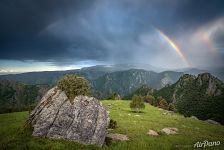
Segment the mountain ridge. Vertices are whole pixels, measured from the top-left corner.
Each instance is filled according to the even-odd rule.
[[[173,103],[175,104],[178,111],[186,116],[195,116],[203,120],[207,119],[211,119],[215,120],[224,124],[224,109],[223,111],[224,105],[224,83],[216,77],[212,75],[209,73],[202,73],[197,76],[186,74],[180,77],[180,78],[177,82],[170,86],[165,87],[159,90],[156,94],[157,96],[161,96],[166,99],[169,103]]]

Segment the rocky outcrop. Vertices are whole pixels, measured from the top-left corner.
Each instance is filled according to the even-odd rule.
[[[206,87],[206,94],[209,96],[218,96],[222,94],[222,90],[221,92],[220,87],[223,87],[222,82],[223,81],[221,81],[215,77],[208,73],[203,73],[205,74],[199,74],[197,80],[198,84],[201,86],[202,86],[206,83],[207,84]]]
[[[209,73],[202,73],[197,76],[186,74],[181,77],[171,88],[173,88],[173,92],[171,94],[170,92],[172,98],[171,102],[175,103],[179,100],[180,100],[187,94],[185,94],[187,90],[188,93],[192,93],[193,92],[188,92],[193,88],[198,91],[200,90],[200,92],[202,95],[206,95],[206,97],[214,97],[219,96],[223,94],[224,85],[222,81],[217,78]]]
[[[59,139],[66,139],[71,141],[75,141],[84,144],[95,144],[99,146],[103,145],[107,132],[106,130],[109,122],[109,117],[107,112],[102,105],[98,100],[92,97],[83,96],[79,96],[75,97],[73,104],[69,101],[65,93],[56,87],[55,87],[48,91],[37,106],[31,113],[28,121],[32,124],[33,128],[33,136],[38,136]]]

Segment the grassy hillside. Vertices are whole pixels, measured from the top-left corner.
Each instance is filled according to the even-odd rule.
[[[102,102],[110,111],[110,115],[112,119],[117,121],[118,128],[110,132],[126,134],[131,140],[127,142],[117,142],[113,143],[109,146],[105,146],[101,149],[110,150],[131,150],[168,149],[193,149],[193,144],[199,141],[203,142],[204,140],[213,141],[220,141],[222,145],[215,147],[211,147],[211,149],[224,149],[224,126],[216,125],[212,125],[202,121],[191,118],[185,118],[178,114],[169,114],[164,115],[165,110],[161,110],[146,103],[146,107],[143,113],[134,113],[130,111],[129,104],[130,101],[120,101],[106,100]],[[61,140],[54,140],[46,139],[42,138],[32,137],[29,131],[23,131],[23,126],[24,122],[28,115],[28,112],[18,112],[20,113],[0,114],[0,149],[20,149],[24,150],[29,149],[35,150],[48,149],[59,149],[57,150],[65,149],[100,149],[94,146],[85,146],[78,144],[74,142],[69,142]],[[151,137],[146,134],[149,129],[152,129],[158,131],[166,127],[175,127],[179,129],[179,135],[161,135],[158,137]]]

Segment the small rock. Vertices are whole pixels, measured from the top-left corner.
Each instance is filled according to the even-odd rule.
[[[165,112],[164,111],[163,115],[167,115],[169,113]]]
[[[198,120],[199,119],[195,116],[191,116],[192,119]]]
[[[136,117],[140,117],[140,115],[135,115]]]
[[[154,136],[159,136],[159,135],[156,131],[149,129],[150,130],[146,133],[149,135]]]
[[[127,135],[115,133],[109,133],[107,136],[107,137],[112,139],[114,141],[128,141],[129,139]]]
[[[131,116],[131,114],[127,114],[130,116]]]
[[[220,123],[210,119],[209,119],[205,121],[209,123],[211,124],[220,125],[222,125]]]
[[[169,128],[163,128],[161,131],[166,134],[168,135],[177,134],[178,130],[177,128],[171,128],[167,127]]]

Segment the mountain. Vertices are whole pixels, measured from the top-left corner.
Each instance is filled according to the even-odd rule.
[[[183,72],[172,71],[156,72],[155,71],[163,70],[164,69],[155,67],[145,64],[116,64],[114,65],[99,65],[90,67],[86,67],[81,69],[62,71],[56,71],[34,72],[18,74],[4,75],[0,75],[0,80],[6,80],[22,82],[22,83],[34,85],[35,84],[42,84],[55,85],[58,80],[59,79],[66,74],[74,74],[78,75],[83,76],[88,79],[91,84],[93,91],[94,95],[99,98],[104,98],[110,95],[114,92],[118,94],[122,97],[125,97],[143,85],[149,86],[150,88],[159,89],[168,85],[168,84],[172,84],[176,82],[182,74],[187,73],[191,74],[196,75],[202,72],[205,72],[207,70],[202,70],[195,68],[189,68],[178,70]]]
[[[169,71],[158,73],[152,71],[148,71],[140,69],[129,69],[131,70],[121,71],[115,72],[107,74],[92,81],[92,86],[93,86],[96,93],[97,93],[97,97],[104,98],[109,95],[110,95],[114,92],[119,94],[122,98],[123,97],[127,96],[137,89],[143,85],[146,85],[150,87],[155,89],[159,89],[168,85],[168,84],[172,84],[176,82],[182,74],[183,73]]]
[[[224,81],[224,69],[222,66],[221,68],[219,67],[215,68],[207,68],[203,69],[193,68],[186,68],[174,70],[175,71],[180,72],[184,72],[182,73],[186,74],[196,75],[204,73],[208,73],[208,72],[217,77],[223,81]]]
[[[178,80],[178,79],[182,73],[179,73],[170,71],[166,72],[158,73],[152,71],[148,71],[140,69],[129,69],[132,68],[136,68],[155,69],[151,65],[129,64],[118,64],[114,65],[101,65],[83,68],[82,69],[62,71],[55,71],[33,72],[19,74],[3,75],[0,76],[0,80],[5,80],[22,83],[26,85],[41,85],[46,84],[50,86],[54,86],[59,79],[66,74],[74,74],[78,75],[83,76],[88,79],[92,88],[93,94],[98,98],[105,98],[109,96],[114,93],[116,93],[122,97],[127,96],[132,92],[141,86],[145,84],[151,87],[156,88],[160,88],[166,86],[167,84],[171,84]],[[113,79],[113,81],[108,81],[109,77]]]
[[[153,95],[154,91],[155,90],[151,88],[146,85],[142,85],[142,86],[124,98],[127,99],[133,99],[131,98],[135,95],[142,96]]]
[[[224,81],[224,67],[220,67],[214,68],[214,67],[210,69],[210,72],[217,77],[223,81]]]
[[[17,74],[4,75],[0,75],[0,79],[2,80],[6,80],[17,81],[22,82],[28,84],[44,84],[53,85],[63,76],[67,74],[74,74],[86,77],[88,80],[92,80],[101,76],[105,74],[110,72],[110,70],[105,69],[99,66],[95,66],[95,67],[92,68],[92,67],[80,69],[75,70],[59,71],[51,71],[37,72],[33,72]]]
[[[150,65],[140,64],[117,64],[113,65],[100,65],[89,67],[85,67],[81,69],[72,70],[60,71],[51,71],[35,72],[31,72],[18,74],[0,75],[0,79],[3,80],[9,80],[22,82],[28,84],[45,84],[54,85],[57,81],[60,78],[66,74],[75,74],[80,75],[85,77],[89,80],[93,80],[98,78],[106,74],[118,71],[123,71],[131,69],[145,69],[158,70],[161,68],[157,68]]]
[[[132,69],[142,69],[147,71],[160,72],[165,70],[165,69],[152,66],[153,65],[145,64],[116,64],[112,65],[99,65],[90,67],[86,67],[81,69],[72,70],[60,71],[54,71],[34,72],[24,73],[18,74],[0,75],[0,80],[6,79],[7,80],[17,81],[22,82],[28,84],[45,84],[54,85],[57,81],[60,78],[66,74],[75,74],[83,76],[89,80],[91,81],[103,76],[107,74],[119,71],[126,71]],[[199,75],[200,73],[209,72],[218,77],[222,80],[224,80],[224,73],[220,68],[211,70],[212,71],[203,70],[195,68],[184,68],[186,69],[182,69],[171,71],[166,71],[169,72],[182,72],[185,74]]]
[[[7,112],[17,111],[26,110],[32,105],[36,102],[40,100],[43,95],[49,88],[49,86],[47,85],[28,85],[18,82],[5,80],[1,80],[0,83],[0,113]]]
[[[74,70],[71,70],[67,71],[53,71],[35,72],[23,73],[19,74],[1,75],[0,78],[1,80],[5,80],[16,81],[21,82],[27,84],[47,84],[51,85],[55,83],[60,77],[66,74],[74,73],[76,71]]]
[[[156,95],[162,96],[164,98],[169,102],[175,104],[178,111],[186,116],[190,116],[194,115],[200,119],[213,119],[224,124],[224,89],[224,83],[216,77],[215,77],[208,73],[204,73],[197,76],[186,74],[181,77],[176,83],[170,86],[163,88],[156,92]]]

